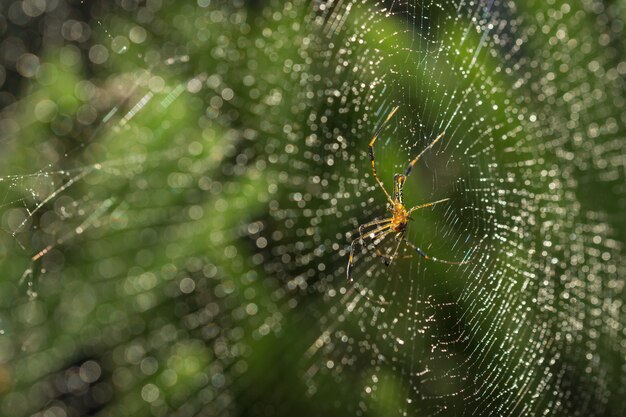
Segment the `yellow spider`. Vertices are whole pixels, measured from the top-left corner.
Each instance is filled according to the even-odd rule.
[[[414,220],[409,216],[416,210],[432,206],[450,200],[447,198],[425,204],[419,205],[407,210],[403,202],[403,187],[414,166],[424,154],[430,149],[443,137],[443,132],[438,136],[410,162],[404,174],[394,174],[393,197],[389,195],[382,182],[377,175],[373,147],[378,136],[386,124],[399,108],[395,107],[374,135],[369,144],[369,153],[371,161],[373,176],[385,194],[388,201],[387,210],[391,212],[391,217],[376,220],[359,226],[359,232],[356,238],[351,242],[349,258],[347,268],[347,281],[352,282],[352,270],[355,246],[358,242],[364,247],[364,238],[369,238],[375,246],[391,234],[395,234],[395,239],[398,243],[392,256],[385,255],[376,249],[377,255],[382,258],[387,266],[395,259],[401,244],[405,243],[425,259],[448,264],[460,265],[469,263],[470,260],[458,262],[447,261],[428,256],[423,250],[406,239],[408,220]],[[373,227],[373,229],[366,231],[364,229]]]

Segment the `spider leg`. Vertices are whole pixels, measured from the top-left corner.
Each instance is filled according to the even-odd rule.
[[[408,177],[413,167],[425,153],[426,152],[436,144],[443,136],[445,132],[443,132],[436,138],[425,148],[417,155],[417,157],[410,162],[406,170],[404,175]]]
[[[392,110],[383,123],[378,129],[369,144],[369,154],[371,162],[372,169],[373,175],[375,179],[381,188],[384,192],[389,202],[393,205],[394,203],[389,194],[385,188],[382,182],[379,178],[376,171],[374,153],[373,146],[378,136],[386,124],[393,116],[399,107],[397,106],[392,109]]]
[[[394,233],[393,230],[388,229],[375,236],[371,236],[373,245],[376,252],[376,256],[382,259],[386,266],[390,265],[389,259],[390,259],[389,255],[379,250],[377,246],[381,244],[384,239],[391,234]]]
[[[362,245],[363,243],[363,236],[365,233],[364,229],[369,227],[391,222],[392,219],[388,218],[390,219],[377,219],[373,221],[360,225],[359,224],[358,231],[358,237],[361,241]]]
[[[437,258],[428,256],[422,249],[405,239],[405,243],[412,248],[422,257],[427,260],[430,260],[441,263],[455,265],[463,265],[468,264],[472,262],[472,258],[462,261],[450,261],[444,260]]]
[[[386,262],[386,267],[390,266],[394,259],[396,259],[399,248],[404,239],[404,234],[400,234],[398,239],[398,243],[394,252],[392,256],[390,257],[388,262]]]
[[[398,245],[395,250],[393,255],[391,256],[388,255],[383,253],[377,249],[377,255],[382,258],[386,266],[390,266],[393,260],[398,259],[406,259],[414,257],[412,256],[414,255],[409,255],[397,256],[401,243],[406,241],[405,233],[402,233],[398,239]]]
[[[389,229],[392,227],[392,223],[387,225],[380,227],[367,235],[372,241],[374,245],[378,244],[394,231]],[[358,239],[352,240],[351,247],[350,256],[347,268],[347,276],[350,283],[356,287],[356,285],[352,278],[351,272],[351,268],[353,264],[354,248],[356,243],[359,242],[364,246],[362,233]],[[376,300],[371,298],[364,292],[357,289],[360,295],[371,302],[380,305],[390,304],[384,300]],[[376,248],[376,254],[384,259],[388,256],[383,254]],[[392,219],[381,220],[384,223],[390,223]],[[380,237],[380,241],[375,241]],[[397,253],[398,248],[396,248]]]
[[[411,214],[414,211],[420,209],[429,207],[450,200],[450,198],[446,198],[437,201],[421,205],[413,207],[407,212],[407,216]]]
[[[350,253],[346,271],[348,281],[351,283],[353,282],[351,273],[354,257],[355,243],[361,243],[361,245],[363,240],[361,235],[359,239],[355,239],[351,242],[350,249]],[[391,224],[383,226],[378,228],[369,234],[374,240],[377,234],[381,234],[381,232],[384,232],[392,226]]]

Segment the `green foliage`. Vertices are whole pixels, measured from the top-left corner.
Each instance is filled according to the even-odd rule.
[[[0,414],[24,416],[45,410],[52,415],[259,415],[448,415],[471,414],[574,415],[578,413],[621,415],[623,344],[623,219],[623,98],[613,96],[623,85],[619,38],[612,49],[575,51],[610,32],[592,17],[620,20],[614,11],[551,3],[551,15],[538,3],[511,5],[496,2],[491,15],[480,8],[406,2],[416,10],[385,15],[382,4],[329,2],[328,10],[316,2],[197,2],[191,3],[151,1],[94,4],[90,9],[91,40],[54,42],[43,49],[36,73],[4,115],[17,127],[2,146],[0,178],[2,233],[0,237]],[[462,268],[415,259],[385,269],[374,256],[359,256],[357,286],[345,283],[346,249],[357,226],[385,213],[385,199],[371,177],[366,145],[393,103],[401,108],[376,145],[376,162],[385,183],[438,134],[445,131],[442,147],[426,155],[406,184],[407,206],[451,196],[451,204],[415,215],[408,237],[441,259],[460,259],[474,252],[476,262]],[[391,301],[385,308],[367,301],[359,291]]]

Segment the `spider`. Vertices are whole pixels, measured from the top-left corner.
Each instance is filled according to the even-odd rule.
[[[430,149],[443,137],[444,132],[438,136],[410,162],[404,174],[394,174],[393,195],[390,195],[379,178],[376,170],[373,146],[378,136],[386,124],[393,116],[400,107],[395,107],[374,135],[369,144],[369,153],[373,175],[378,184],[385,194],[388,201],[387,208],[392,216],[382,219],[377,219],[359,226],[359,232],[356,238],[351,242],[349,258],[347,268],[347,277],[349,282],[353,283],[352,273],[355,246],[358,242],[364,247],[364,238],[369,238],[375,246],[388,236],[393,234],[398,243],[392,256],[388,256],[376,249],[377,256],[382,258],[386,266],[390,265],[397,256],[400,246],[403,242],[425,259],[447,264],[459,265],[468,264],[470,260],[456,262],[443,260],[427,255],[423,250],[406,239],[406,234],[409,220],[413,220],[410,216],[414,211],[436,205],[451,200],[446,198],[407,209],[403,201],[403,187],[406,180],[415,165],[424,154]],[[401,258],[413,257],[409,255]],[[366,232],[366,228],[372,228]]]

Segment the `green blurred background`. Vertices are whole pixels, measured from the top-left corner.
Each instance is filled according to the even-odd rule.
[[[196,416],[592,415],[620,416],[625,414],[624,243],[626,232],[624,61],[624,1],[543,2],[293,1],[77,1],[9,0],[0,5],[0,364],[0,414],[8,416]],[[404,189],[408,206],[450,197],[451,203],[416,215],[408,237],[440,259],[459,260],[474,252],[471,264],[455,267],[413,259],[387,268],[370,255],[358,253],[355,287],[346,282],[347,249],[359,225],[385,214],[385,197],[374,184],[366,151],[371,136],[395,104],[401,108],[377,142],[376,161],[385,184],[439,133],[446,132],[443,144],[426,156]],[[392,302],[382,307],[364,295]]]

